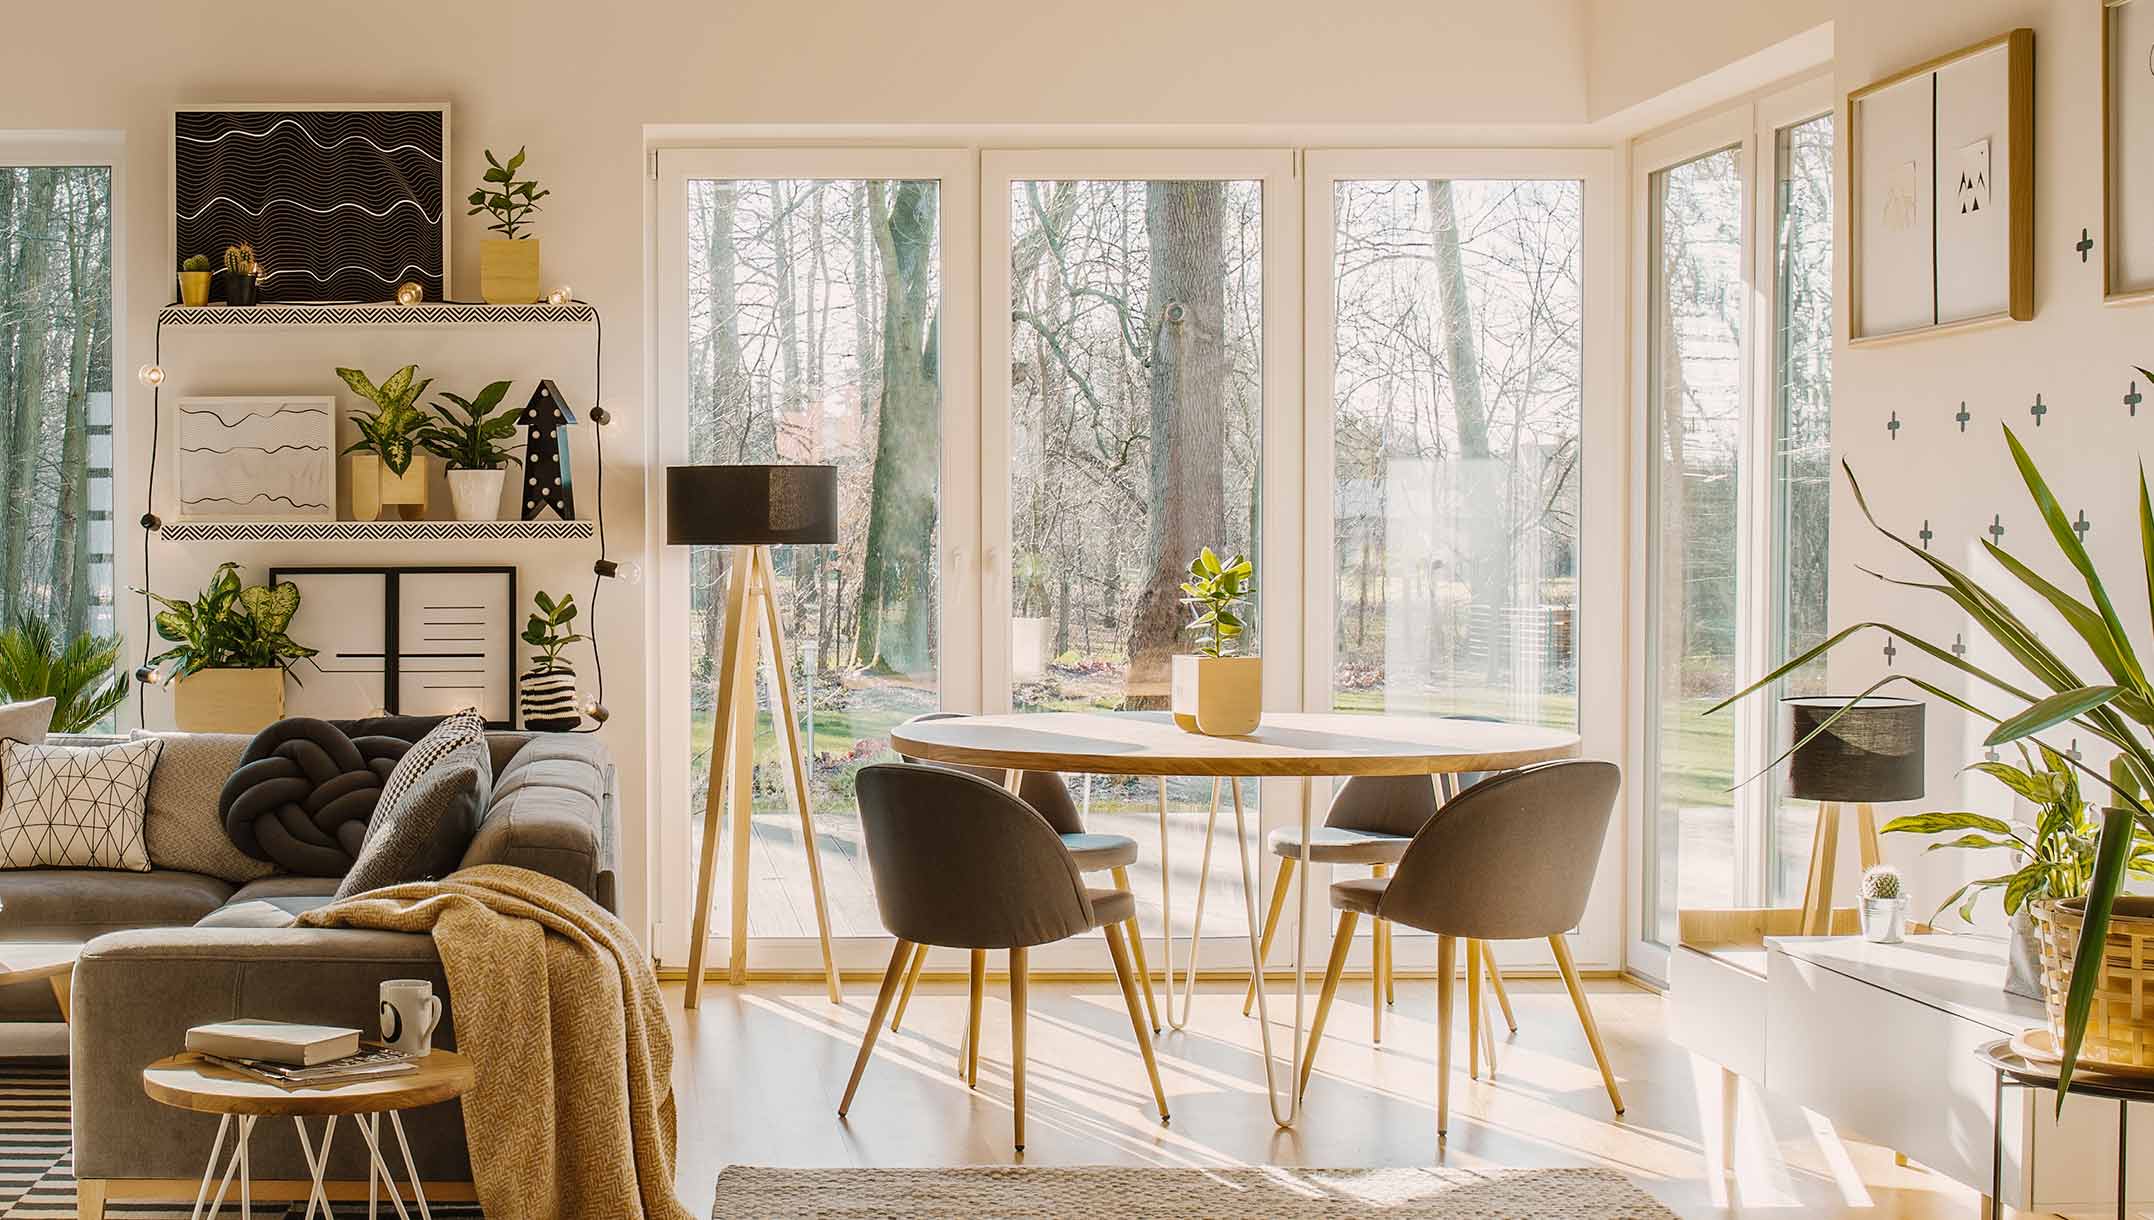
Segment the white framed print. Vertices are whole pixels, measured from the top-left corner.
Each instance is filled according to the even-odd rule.
[[[2102,44],[2104,182],[2104,300],[2110,303],[2130,303],[2154,300],[2154,4],[2135,2],[2104,6]]]
[[[175,407],[175,463],[180,520],[333,521],[336,503],[336,399],[326,396],[226,396],[179,398]]]

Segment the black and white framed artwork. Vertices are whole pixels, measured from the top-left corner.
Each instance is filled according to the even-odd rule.
[[[287,689],[286,714],[331,719],[386,714],[443,715],[468,707],[476,708],[491,728],[513,728],[516,704],[517,569],[504,566],[436,567],[353,566],[349,567],[279,567],[270,572],[271,583],[290,580],[300,588],[301,604],[288,631],[294,639],[319,651],[313,664],[298,667],[300,683]]]
[[[268,304],[390,301],[403,281],[417,282],[430,302],[448,298],[449,112],[447,104],[350,104],[204,105],[175,109],[173,139],[173,268],[192,255],[205,255],[213,265],[212,300],[223,300],[222,252],[230,245],[251,244],[261,265],[260,302]]]

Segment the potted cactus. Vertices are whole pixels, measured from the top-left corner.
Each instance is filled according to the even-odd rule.
[[[433,406],[436,416],[419,439],[423,448],[445,461],[451,497],[457,521],[497,520],[508,465],[520,461],[499,443],[517,431],[517,409],[499,406],[511,383],[505,380],[488,384],[471,400],[446,391],[443,395],[457,410],[437,402]]]
[[[1865,939],[1874,943],[1893,944],[1901,942],[1904,936],[1908,903],[1904,875],[1892,865],[1878,864],[1865,871],[1862,878],[1861,922]]]
[[[1207,546],[1189,565],[1189,579],[1181,585],[1182,600],[1193,616],[1188,626],[1199,632],[1196,654],[1176,654],[1171,661],[1171,707],[1177,725],[1186,731],[1219,736],[1246,735],[1260,724],[1262,685],[1261,657],[1236,654],[1247,628],[1241,610],[1254,590],[1252,562],[1239,553],[1224,562]]]
[[[185,259],[178,273],[180,300],[183,305],[191,307],[207,306],[214,272],[207,256],[198,254]]]
[[[354,520],[378,520],[385,506],[397,506],[406,519],[422,518],[427,502],[432,460],[418,449],[430,426],[426,414],[414,405],[432,381],[416,379],[416,365],[406,365],[377,387],[361,370],[339,367],[336,371],[345,384],[377,408],[376,412],[356,412],[352,419],[361,436],[343,451],[350,456],[349,485]]]
[[[234,246],[228,246],[224,252],[224,290],[226,303],[233,306],[255,306],[258,302],[258,286],[260,267],[251,245],[244,242]]]
[[[529,225],[529,212],[540,210],[537,201],[551,193],[532,180],[518,180],[514,176],[526,159],[526,149],[521,148],[504,164],[488,149],[484,154],[489,165],[482,182],[467,198],[470,216],[485,213],[493,218],[487,229],[502,236],[481,240],[481,296],[488,304],[528,304],[539,300],[540,242],[523,230]]]

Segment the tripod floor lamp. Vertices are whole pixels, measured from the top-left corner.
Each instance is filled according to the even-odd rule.
[[[1789,758],[1785,795],[1791,799],[1820,801],[1802,911],[1801,936],[1829,935],[1832,928],[1834,880],[1842,803],[1856,805],[1858,858],[1864,870],[1881,862],[1875,804],[1921,799],[1925,789],[1925,705],[1913,699],[1872,695],[1854,699],[1842,696],[1788,697],[1781,701],[1795,748]]]
[[[732,840],[728,982],[737,985],[745,981],[756,676],[760,661],[770,661],[773,716],[787,755],[789,785],[800,823],[829,998],[834,1004],[842,999],[810,806],[808,775],[794,707],[791,676],[770,548],[774,545],[819,545],[837,541],[837,471],[833,465],[704,465],[667,468],[667,544],[731,547],[712,726],[709,773],[684,1006],[693,1010],[700,1000],[721,814],[730,807]]]

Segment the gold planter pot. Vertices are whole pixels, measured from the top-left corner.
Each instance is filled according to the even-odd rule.
[[[433,458],[425,454],[416,454],[402,476],[391,472],[376,453],[351,454],[347,473],[353,520],[372,521],[380,519],[385,508],[396,507],[403,518],[409,520],[423,519],[428,502]]]
[[[534,238],[516,240],[489,238],[481,240],[481,296],[489,304],[532,304],[540,298],[540,241]]]
[[[202,307],[208,304],[213,272],[207,271],[180,271],[178,275],[181,303],[190,307]]]
[[[1171,658],[1171,707],[1177,725],[1186,731],[1217,736],[1238,736],[1253,732],[1260,726],[1262,685],[1261,657],[1254,656],[1214,657],[1179,653]]]
[[[174,683],[174,721],[180,730],[188,732],[256,733],[283,716],[285,671],[278,667],[247,669],[214,668],[201,670]]]

